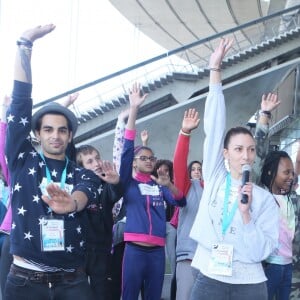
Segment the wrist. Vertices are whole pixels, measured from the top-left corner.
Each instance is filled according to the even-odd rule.
[[[272,115],[270,111],[266,110],[259,110],[259,115],[261,116],[265,116],[269,118],[270,120],[272,116]]]
[[[74,209],[70,212],[73,213],[77,213],[78,211],[78,203],[77,199],[73,199],[72,197],[72,199],[74,203]]]
[[[191,131],[189,130],[184,129],[180,129],[180,134],[186,136],[190,136],[191,135]]]
[[[221,72],[221,68],[219,67],[209,67],[208,69],[211,71],[217,72]]]
[[[29,39],[22,37],[21,37],[17,40],[16,44],[19,46],[22,46],[29,49],[32,49],[33,44],[32,41],[29,40]]]

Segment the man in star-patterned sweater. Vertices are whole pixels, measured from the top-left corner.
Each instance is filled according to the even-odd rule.
[[[25,31],[17,43],[18,47],[16,58],[14,77],[14,85],[11,105],[7,113],[7,125],[6,154],[11,177],[12,195],[12,208],[13,220],[11,234],[11,252],[14,258],[6,285],[5,298],[14,300],[25,299],[73,299],[90,299],[90,290],[86,275],[82,270],[84,258],[86,215],[84,209],[87,205],[91,205],[98,197],[99,178],[91,171],[76,166],[74,162],[68,160],[66,150],[77,128],[77,120],[74,114],[66,108],[56,104],[46,105],[32,116],[32,104],[31,93],[32,87],[30,62],[33,42],[52,31],[56,27],[50,24]],[[29,137],[32,126],[41,145],[41,153],[38,153],[32,145]]]

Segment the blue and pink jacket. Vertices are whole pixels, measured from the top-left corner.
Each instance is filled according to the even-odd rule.
[[[136,132],[135,130],[125,130],[125,141],[123,151],[121,158],[120,174],[120,178],[124,188],[124,194],[123,199],[126,206],[126,223],[124,235],[124,241],[141,242],[159,246],[165,246],[166,226],[165,206],[164,201],[176,206],[186,206],[186,200],[182,192],[176,197],[172,194],[168,188],[164,186],[157,185],[157,183],[151,179],[150,174],[137,173],[133,179],[132,174],[132,167],[134,156],[134,140]],[[143,183],[152,187],[157,186],[159,192],[153,195],[148,194],[142,195],[140,190]]]

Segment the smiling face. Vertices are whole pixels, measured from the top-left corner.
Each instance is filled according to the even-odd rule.
[[[49,114],[45,114],[41,119],[41,124],[40,129],[35,131],[35,135],[40,141],[42,150],[45,157],[62,160],[65,158],[65,152],[69,143],[71,142],[72,138],[72,132],[69,131],[68,126],[67,119],[63,115]]]
[[[96,175],[100,176],[100,175],[102,172],[102,161],[99,152],[95,150],[91,151],[93,152],[83,154],[82,152],[81,155],[81,162],[83,167],[87,169],[92,170]]]
[[[254,162],[256,154],[255,141],[251,135],[243,133],[237,133],[239,134],[232,135],[229,140],[227,148],[224,149],[224,156],[228,161],[230,172],[232,177],[236,179],[241,179],[242,175],[242,166],[246,164],[252,165]]]
[[[290,158],[286,157],[281,157],[279,162],[277,171],[274,182],[272,186],[272,193],[277,194],[285,194],[289,192],[292,186],[294,178],[294,167],[292,162]]]

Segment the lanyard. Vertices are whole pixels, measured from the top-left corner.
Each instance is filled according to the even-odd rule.
[[[67,167],[69,160],[67,156],[66,158],[66,164],[61,176],[60,184],[60,188],[63,189],[64,189],[66,181],[67,175]],[[45,164],[46,169],[46,173],[47,181],[48,184],[52,182],[50,171],[46,163],[45,158],[43,154],[44,153],[40,153],[40,155]]]
[[[223,209],[222,228],[222,234],[224,238],[224,236],[227,230],[233,219],[237,209],[238,205],[237,201],[234,202],[230,211],[228,211],[229,198],[231,183],[231,177],[229,172],[228,171],[226,178],[226,183],[225,196]]]

